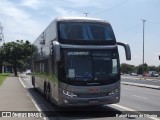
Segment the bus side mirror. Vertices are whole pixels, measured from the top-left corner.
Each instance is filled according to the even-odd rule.
[[[131,60],[131,55],[130,46],[126,43],[117,42],[117,45],[123,46],[125,50],[126,58],[126,60]]]
[[[51,52],[54,52],[54,58],[56,62],[60,61],[60,46],[59,42],[55,41],[53,41],[53,50],[52,48],[53,51]]]

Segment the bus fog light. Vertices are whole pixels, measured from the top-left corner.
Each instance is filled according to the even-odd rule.
[[[118,92],[119,92],[119,88],[117,88],[115,89],[108,94],[109,95],[113,95]]]
[[[68,101],[64,99],[64,103],[66,104],[70,103]]]
[[[116,100],[120,99],[118,98],[120,97],[116,97]]]
[[[63,94],[70,97],[76,97],[78,96],[74,93],[66,90],[63,90]]]

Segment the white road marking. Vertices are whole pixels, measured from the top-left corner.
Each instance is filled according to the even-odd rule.
[[[114,106],[128,111],[136,111],[136,110],[125,107],[117,104],[112,104],[112,106]]]
[[[139,112],[136,110],[129,108],[116,104],[112,104],[111,106],[114,106],[128,111],[132,111],[139,114],[144,114],[140,112]],[[153,120],[160,120],[159,118],[153,117],[147,117]]]
[[[126,88],[122,88],[126,90],[131,90],[132,91],[134,89]]]
[[[160,82],[157,80],[153,80],[155,81],[151,81],[154,82]]]
[[[27,91],[27,92],[29,95],[32,101],[39,112],[41,112],[42,111],[35,101],[32,97],[30,93]],[[25,91],[27,87],[25,85],[22,81],[20,77],[19,78],[19,79],[21,83],[25,89]],[[46,117],[42,117],[45,119],[43,120],[48,120],[48,118]]]
[[[20,77],[19,78],[19,79],[24,88],[26,88],[25,84],[23,83]]]
[[[120,77],[122,78],[129,79],[133,79],[146,80],[159,82],[159,79],[144,78],[142,77],[143,78],[138,77],[140,78],[132,77]]]
[[[148,99],[148,98],[140,96],[134,95],[132,95],[132,96],[143,99]]]

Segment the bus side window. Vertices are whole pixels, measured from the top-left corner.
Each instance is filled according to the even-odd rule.
[[[55,63],[54,58],[54,48],[52,46],[51,51],[51,69],[52,73],[55,73],[54,66],[55,68],[54,61]]]

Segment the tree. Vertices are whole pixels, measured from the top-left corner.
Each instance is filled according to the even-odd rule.
[[[122,63],[121,66],[121,72],[124,73],[129,73],[137,71],[136,70],[134,65],[130,65],[125,63]]]
[[[28,41],[28,40],[24,42],[23,40],[18,40],[15,42],[9,42],[5,44],[4,43],[0,50],[1,56],[1,60],[6,62],[7,63],[11,64],[13,67],[13,71],[14,69],[15,76],[17,76],[17,69],[21,70],[25,68],[23,67],[29,67],[29,62],[31,59],[33,53],[36,49],[36,47]]]
[[[148,66],[149,71],[157,71],[157,67],[152,65],[153,66]]]
[[[148,72],[149,70],[148,65],[145,63],[144,65],[140,64],[142,65],[137,66],[138,74],[143,74],[144,72]]]
[[[0,73],[2,73],[2,47],[0,47]]]

